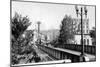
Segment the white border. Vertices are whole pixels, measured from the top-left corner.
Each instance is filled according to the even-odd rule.
[[[9,46],[10,42],[10,0],[0,0],[0,66],[3,67],[10,67],[10,44]],[[99,27],[100,23],[99,19],[100,11],[100,6],[99,8],[100,4],[99,0],[34,0],[37,1],[49,2],[64,3],[79,4],[95,5],[96,5],[97,10],[96,11],[97,15],[96,18],[97,16],[96,26],[97,24],[96,29],[97,33],[96,31],[97,35],[96,34],[97,38],[97,43],[96,41],[97,45],[96,43],[97,47],[97,51],[96,49],[97,53],[96,58],[96,62],[90,62],[82,63],[78,63],[64,64],[60,64],[46,65],[40,65],[36,67],[48,67],[46,66],[51,67],[67,67],[65,66],[69,67],[67,66],[72,67],[76,67],[74,66],[81,67],[79,66],[84,67],[91,67],[89,66],[94,67],[99,67],[100,65],[99,66],[100,61],[99,63],[100,59],[99,61],[100,57],[100,52],[99,54],[100,49],[99,51],[100,47],[99,40],[100,40],[99,38],[100,32],[99,31],[100,27],[99,29],[100,25]],[[28,0],[31,1],[35,1],[33,0]]]

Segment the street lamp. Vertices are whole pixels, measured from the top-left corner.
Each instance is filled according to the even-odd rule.
[[[37,22],[38,26],[38,44],[40,44],[40,39],[41,41],[40,36],[40,26],[41,22],[39,21]]]
[[[77,5],[75,7],[77,16],[77,18],[79,14],[81,17],[81,41],[82,49],[80,57],[80,61],[84,61],[85,54],[84,53],[84,49],[83,36],[83,16],[84,14],[86,18],[87,16],[87,10],[86,5],[83,10],[83,8],[82,6],[79,13],[79,9]],[[84,12],[82,11],[84,10]]]

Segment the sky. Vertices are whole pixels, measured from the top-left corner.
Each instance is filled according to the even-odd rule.
[[[75,5],[71,5],[57,4],[43,3],[29,2],[24,2],[12,1],[12,8],[11,6],[12,10],[12,18],[14,15],[16,11],[17,13],[22,15],[23,16],[28,16],[30,20],[31,23],[32,21],[32,23],[29,27],[28,29],[36,29],[37,27],[37,22],[39,21],[41,22],[40,29],[41,30],[57,29],[61,28],[60,27],[61,22],[66,14],[67,15],[68,15],[72,17],[73,18],[81,18],[76,16]],[[87,17],[89,20],[89,27],[91,30],[94,25],[95,27],[95,7],[93,6],[86,6],[88,11],[87,16]],[[81,6],[78,6],[79,10]],[[83,18],[85,18],[84,16]]]

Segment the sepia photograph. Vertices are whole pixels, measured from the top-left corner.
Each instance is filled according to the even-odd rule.
[[[24,67],[37,65],[56,64],[78,63],[85,62],[95,62],[96,60],[96,5],[75,4],[61,3],[43,2],[33,1],[11,0],[10,11],[10,53],[10,63],[11,67]]]

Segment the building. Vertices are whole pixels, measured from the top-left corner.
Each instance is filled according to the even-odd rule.
[[[45,34],[41,33],[43,32],[38,33],[37,29],[36,31],[35,29],[33,35],[34,33],[33,41],[34,45],[38,40],[39,38],[41,41],[41,43],[45,43],[49,41],[49,37]]]
[[[84,45],[92,45],[92,39],[89,34],[89,19],[83,19],[83,41]],[[74,36],[75,34],[75,43],[77,44],[81,44],[81,19],[78,19],[74,18],[73,21],[73,31],[75,31]]]

